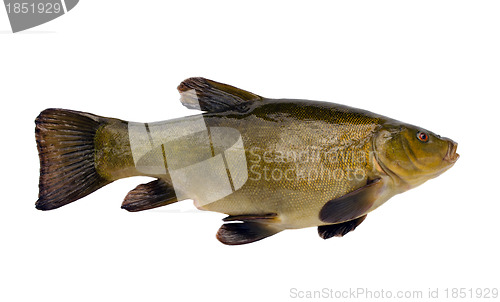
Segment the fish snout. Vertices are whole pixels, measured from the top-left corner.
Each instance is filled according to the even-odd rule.
[[[448,140],[448,149],[446,154],[443,160],[453,163],[457,161],[459,159],[460,155],[457,153],[456,153],[458,145],[457,143],[450,139],[446,139]]]

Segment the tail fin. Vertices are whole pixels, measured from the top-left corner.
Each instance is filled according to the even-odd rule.
[[[91,114],[61,109],[46,109],[35,119],[36,127],[35,131],[40,163],[39,198],[36,204],[36,208],[42,210],[49,210],[57,208],[79,199],[112,182],[100,176],[96,170],[94,157],[95,149],[94,139],[99,128],[105,123],[105,119]]]

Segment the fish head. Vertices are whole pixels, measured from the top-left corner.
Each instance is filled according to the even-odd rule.
[[[457,147],[457,143],[448,138],[442,137],[430,131],[412,125],[388,123],[382,127],[375,137],[374,144],[375,158],[383,170],[400,184],[404,190],[415,187],[430,179],[438,176],[453,166],[460,156],[456,153]]]

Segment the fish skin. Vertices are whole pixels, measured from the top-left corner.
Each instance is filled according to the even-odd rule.
[[[375,172],[373,165],[371,138],[379,126],[379,118],[330,104],[296,100],[265,100],[243,116],[227,115],[223,120],[213,115],[208,117],[208,124],[212,123],[212,116],[214,125],[233,127],[240,131],[245,146],[248,150],[247,157],[251,171],[248,184],[236,192],[216,202],[206,205],[203,209],[225,213],[231,215],[239,215],[251,213],[278,213],[283,228],[297,228],[322,225],[318,213],[327,201],[344,195],[364,185],[369,177],[374,177]],[[296,160],[289,163],[280,163],[278,151],[286,154],[291,150],[297,154]],[[362,178],[342,176],[342,171],[358,171],[362,171]],[[273,160],[266,155],[270,153],[275,155]]]
[[[167,193],[151,192],[156,198],[154,205],[147,206],[148,186],[140,186],[140,195],[131,193],[127,196],[140,198],[141,206],[134,210],[146,209],[170,203],[174,200],[193,199],[197,209],[219,212],[234,217],[253,217],[245,223],[249,226],[268,225],[268,227],[239,228],[228,226],[222,227],[218,234],[219,240],[227,244],[242,244],[261,239],[285,229],[333,225],[322,209],[328,204],[333,210],[332,202],[350,194],[344,211],[354,210],[368,196],[373,199],[355,216],[345,215],[349,220],[334,222],[339,224],[365,216],[392,197],[439,175],[451,167],[457,161],[456,143],[424,129],[367,111],[333,103],[290,99],[267,99],[231,86],[200,78],[185,80],[179,87],[181,94],[194,88],[195,93],[186,94],[180,99],[186,107],[209,111],[198,115],[149,124],[135,123],[109,118],[93,117],[102,124],[96,131],[93,143],[96,173],[107,183],[130,176],[148,176],[163,180],[164,184],[175,188],[176,198],[172,187]],[[223,189],[198,179],[190,183],[175,183],[172,172],[213,159],[218,154],[224,154],[223,159],[227,169],[214,173],[215,177],[230,174],[230,194],[211,200]],[[217,131],[226,131],[220,139],[234,143],[241,139],[241,146],[233,149],[220,149],[215,142]],[[206,132],[200,131],[195,134],[185,135],[185,125],[201,125],[206,126]],[[232,158],[242,158],[247,168],[231,170],[228,161]],[[375,180],[378,186],[374,193],[355,195]],[[38,137],[41,164],[46,165],[43,142]],[[421,131],[429,135],[429,142],[422,142],[415,139]],[[43,120],[43,112],[37,123],[37,133],[42,132]],[[179,161],[171,160],[170,154],[183,157]],[[152,158],[158,169],[149,170]],[[263,230],[262,234],[236,233]],[[241,186],[234,181],[246,177]],[[156,139],[167,143],[155,144]],[[161,136],[176,137],[169,140]],[[138,160],[138,153],[144,155]],[[198,171],[203,174],[211,171]],[[204,190],[192,190],[198,187]],[[44,205],[51,201],[43,201]]]
[[[372,139],[377,130],[386,118],[360,110],[329,103],[298,100],[277,100],[265,99],[244,112],[203,113],[203,118],[208,128],[219,127],[227,127],[235,129],[241,134],[249,169],[249,180],[237,191],[219,200],[199,207],[200,209],[224,213],[233,216],[240,215],[278,213],[281,225],[285,228],[299,228],[326,224],[319,219],[318,213],[327,201],[344,195],[366,184],[368,178],[377,178],[379,173],[374,166]],[[99,159],[99,173],[111,179],[140,175],[160,178],[171,183],[170,175],[145,174],[135,170],[127,137],[130,135],[121,122],[116,125],[109,125],[97,139],[103,146],[96,149]],[[284,164],[279,158],[279,152],[286,153],[291,151],[302,157]],[[360,175],[342,176],[334,175],[348,170],[355,171]],[[196,196],[189,196],[197,205],[204,202]],[[200,154],[199,150],[192,150],[191,154]],[[301,177],[297,171],[304,171],[305,175]],[[345,157],[336,159],[331,157],[336,155]],[[121,144],[120,151],[115,150]],[[201,157],[195,161],[204,161]],[[194,145],[203,146],[202,142]],[[335,181],[336,176],[342,181]]]

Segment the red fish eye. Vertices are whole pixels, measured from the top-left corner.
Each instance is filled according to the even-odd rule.
[[[420,141],[424,142],[427,142],[429,138],[427,134],[423,132],[419,132],[417,133],[417,137]]]

